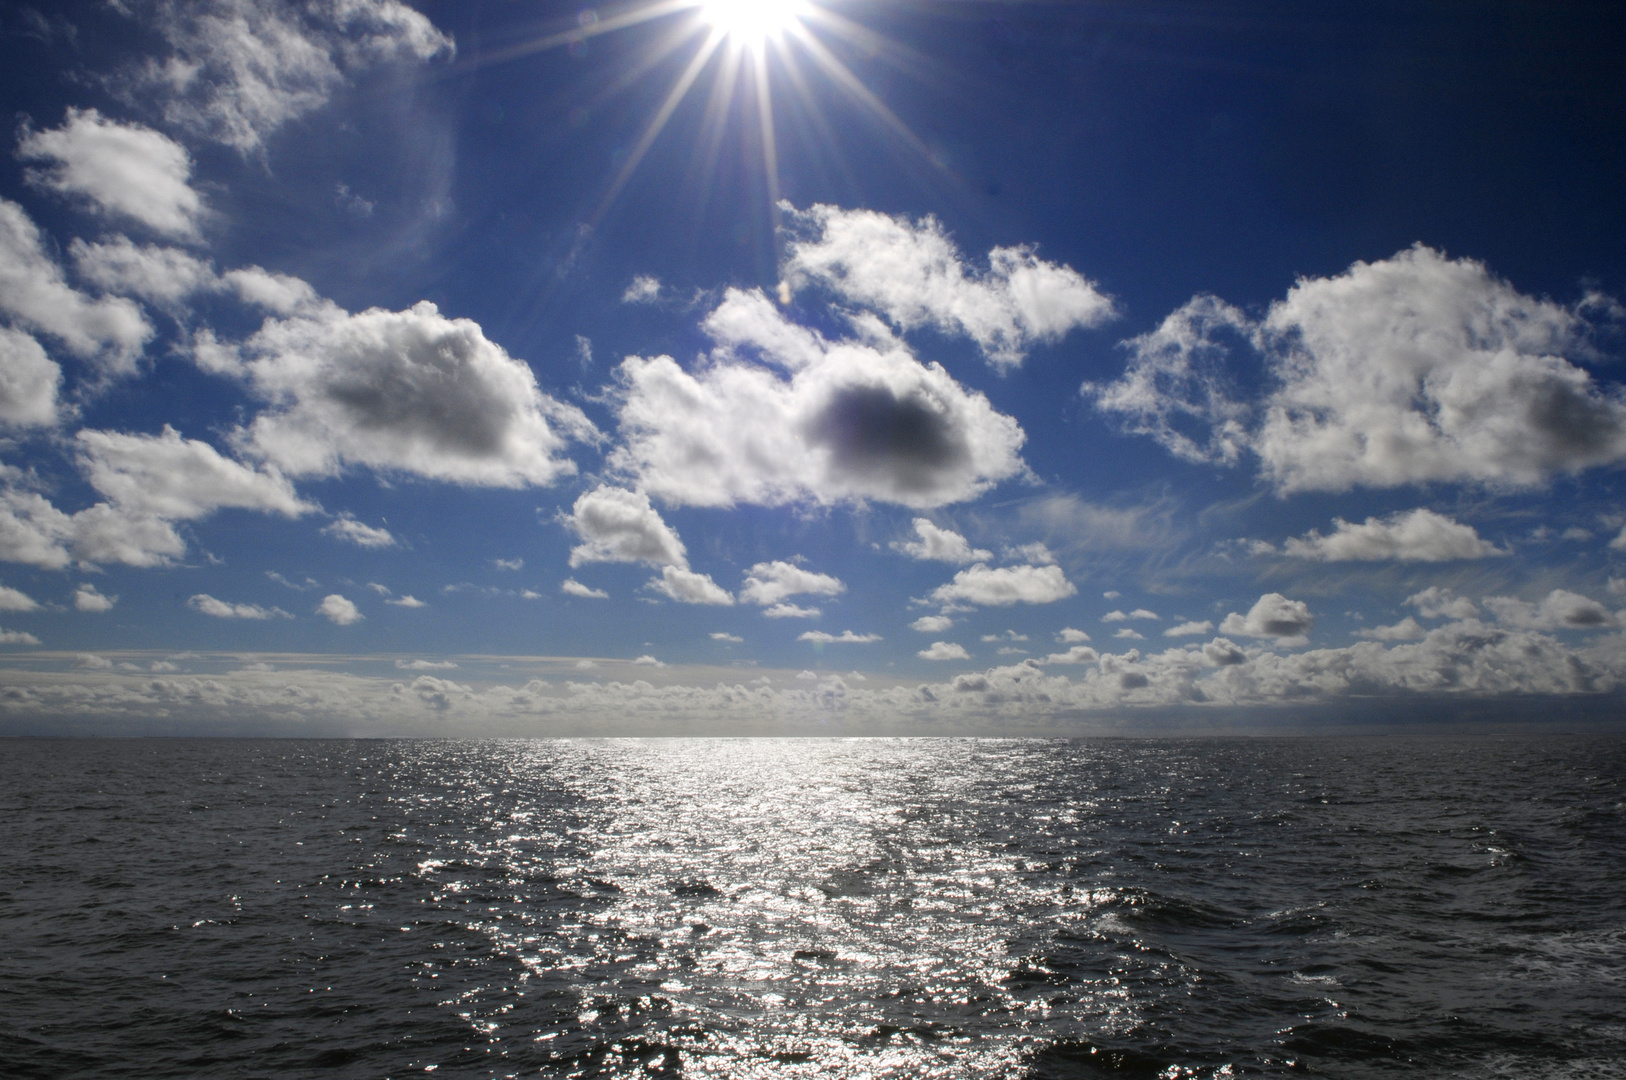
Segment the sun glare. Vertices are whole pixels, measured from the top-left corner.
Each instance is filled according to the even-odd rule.
[[[700,6],[703,18],[713,27],[737,42],[756,43],[781,34],[792,27],[807,8],[806,0],[705,0]]]

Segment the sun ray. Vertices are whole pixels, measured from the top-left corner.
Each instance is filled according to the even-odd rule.
[[[809,78],[819,74],[902,145],[953,177],[929,147],[832,51],[831,44],[847,44],[917,77],[931,65],[925,58],[826,6],[823,0],[636,0],[605,15],[586,8],[572,26],[472,58],[474,67],[498,63],[663,19],[674,20],[673,30],[639,51],[594,97],[595,104],[625,91],[695,39],[700,41],[612,177],[583,226],[588,236],[604,219],[709,67],[717,62],[689,159],[687,184],[698,177],[702,195],[710,187],[730,123],[741,123],[742,149],[757,159],[749,171],[761,170],[761,187],[777,255],[782,195],[781,132],[775,79],[787,80],[797,118],[797,129],[813,150],[828,149],[838,173],[851,184],[852,173],[836,133]],[[812,61],[811,71],[798,61],[803,54]],[[754,131],[746,109],[754,110]]]
[[[602,199],[589,224],[596,227],[626,184],[676,109],[686,96],[701,72],[726,37],[724,32],[714,29],[698,49],[685,70],[675,83],[661,107],[651,120]]]
[[[795,32],[796,40],[835,83],[854,100],[866,108],[898,137],[927,160],[942,168],[928,146],[814,35],[804,27],[799,27]]]

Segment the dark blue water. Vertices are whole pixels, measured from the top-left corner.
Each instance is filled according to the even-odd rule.
[[[0,741],[0,1074],[9,1077],[715,1076],[720,1077],[1626,1077],[1626,740],[1536,740],[307,742],[177,741]]]

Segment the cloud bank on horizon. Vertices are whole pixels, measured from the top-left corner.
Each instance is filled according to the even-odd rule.
[[[1159,253],[1089,242],[1057,214],[1032,210],[993,228],[927,183],[866,176],[884,211],[816,179],[819,147],[782,135],[776,174],[744,211],[699,202],[700,220],[744,223],[710,247],[679,241],[657,140],[601,220],[495,178],[522,141],[615,146],[614,116],[529,101],[517,133],[502,107],[464,115],[437,75],[456,65],[504,101],[514,63],[552,65],[563,85],[611,74],[588,45],[498,64],[466,59],[457,13],[390,0],[151,2],[69,11],[121,61],[55,84],[9,79],[18,125],[0,207],[0,730],[282,730],[442,732],[797,730],[1081,730],[1143,712],[1383,704],[1393,710],[1472,700],[1515,719],[1531,698],[1606,703],[1626,694],[1626,389],[1620,377],[1626,250],[1595,251],[1532,287],[1417,235],[1273,277],[1276,259],[1223,277],[1241,296],[1147,284]],[[433,197],[330,140],[362,139],[372,156],[445,165],[449,195]],[[809,130],[866,139],[832,104]],[[515,236],[561,252],[544,273]],[[81,64],[66,38],[35,63]],[[557,165],[558,185],[605,183]]]

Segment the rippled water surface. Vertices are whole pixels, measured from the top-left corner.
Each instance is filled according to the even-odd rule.
[[[12,1077],[649,1076],[790,1077],[1392,1076],[1626,1077],[1626,743],[1608,739],[1241,741],[573,741],[489,742],[7,741],[0,747],[0,1073]]]

